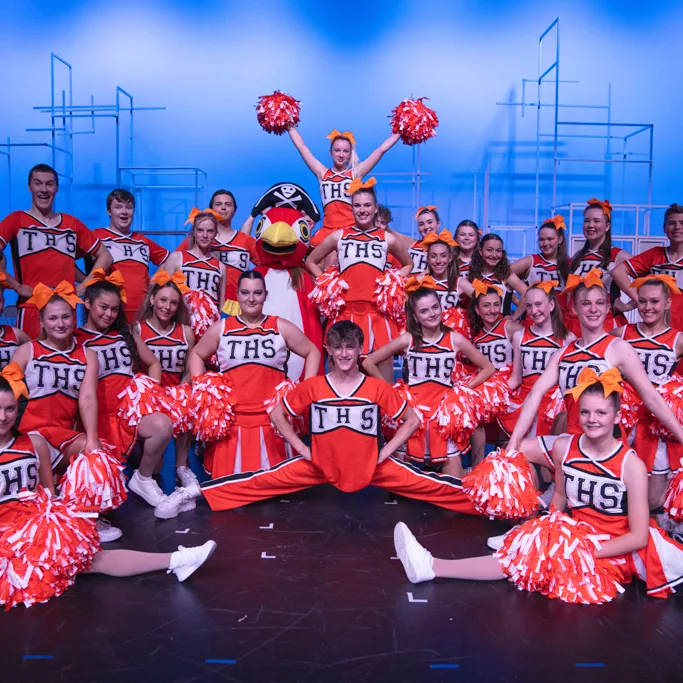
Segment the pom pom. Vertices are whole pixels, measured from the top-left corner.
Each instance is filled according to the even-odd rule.
[[[123,391],[117,397],[120,401],[117,411],[117,416],[129,426],[137,426],[143,416],[161,412],[167,412],[166,392],[158,383],[146,375],[137,373]]]
[[[492,518],[505,519],[518,519],[528,517],[535,513],[539,505],[539,501],[529,465],[523,454],[518,452],[509,452],[499,449],[487,457],[469,473],[463,476],[462,481],[463,490],[479,512]]]
[[[289,393],[299,385],[299,382],[288,379],[276,386],[274,395],[269,399],[264,402],[265,409],[269,415],[282,401]],[[296,434],[300,437],[307,434],[308,430],[306,417],[292,417],[286,410],[285,412],[287,419],[293,427]],[[282,436],[275,428],[276,435]]]
[[[488,380],[478,386],[473,390],[477,396],[479,409],[478,416],[478,424],[487,424],[505,415],[508,411],[510,404],[510,389],[507,381],[510,377],[511,373],[511,367],[507,366],[495,372]]]
[[[192,409],[192,385],[188,383],[182,383],[178,385],[166,388],[166,411],[173,423],[173,433],[176,437],[182,434],[193,431],[193,427],[194,421]]]
[[[429,412],[429,407],[418,405],[415,396],[410,392],[410,388],[402,379],[392,386],[397,391],[400,396],[416,414],[419,420],[419,425],[414,434],[423,434],[425,427],[425,420],[424,413]],[[381,420],[381,428],[384,439],[388,442],[395,436],[396,431],[401,424],[401,420],[393,420],[383,412]]]
[[[402,141],[407,145],[413,145],[422,143],[436,135],[435,130],[438,125],[438,118],[435,112],[423,104],[423,100],[428,98],[420,98],[416,99],[406,99],[393,109],[391,121],[392,132],[400,134]]]
[[[220,314],[216,305],[212,298],[205,292],[201,290],[192,290],[184,295],[185,301],[190,311],[191,328],[197,342],[209,328],[212,324],[220,319]]]
[[[115,454],[114,448],[108,444],[102,443],[102,449],[89,452],[82,452],[72,457],[71,461],[61,482],[61,495],[65,502],[77,508],[84,508],[101,512],[117,508],[127,499],[127,489],[123,472],[124,468]]]
[[[469,447],[469,439],[478,426],[479,404],[476,393],[467,386],[469,380],[458,380],[453,386],[443,397],[431,419],[442,437],[453,441],[459,451],[466,452]]]
[[[334,267],[330,267],[323,272],[315,281],[315,286],[308,296],[318,308],[322,316],[334,321],[346,304],[345,297],[345,293],[349,286],[341,277],[338,268]]]
[[[683,424],[683,377],[678,374],[674,374],[668,379],[656,388],[656,389],[662,396],[674,415],[679,424]],[[650,429],[653,434],[659,438],[666,440],[675,440],[672,434],[656,419],[648,420]]]
[[[502,547],[496,554],[506,575],[521,590],[533,591],[571,603],[598,604],[611,601],[622,588],[615,579],[619,574],[613,562],[597,560],[594,553],[600,547],[595,530],[588,524],[577,521],[562,513],[555,511],[551,514],[527,522],[513,529],[506,537]]]
[[[218,441],[226,437],[235,418],[234,407],[234,401],[231,395],[232,391],[229,379],[221,373],[207,372],[193,379],[191,402],[192,412],[194,419],[193,432],[198,440],[208,442]]]
[[[287,131],[290,127],[298,125],[300,113],[300,102],[289,95],[277,90],[272,95],[260,96],[256,105],[257,117],[259,124],[266,132],[281,135]]]
[[[679,470],[672,478],[669,482],[663,506],[664,510],[669,516],[673,520],[677,523],[683,522],[683,470]]]
[[[622,385],[623,391],[620,395],[620,405],[621,419],[620,423],[626,434],[638,423],[642,415],[643,407],[642,400],[630,383],[625,381]]]
[[[563,395],[559,387],[557,387],[552,393],[547,405],[547,409],[541,418],[547,425],[552,426],[553,423],[558,414],[566,410],[566,407]]]
[[[443,324],[464,336],[467,340],[471,341],[471,327],[465,311],[457,306],[452,306],[443,312]]]
[[[405,279],[398,270],[391,268],[384,271],[376,280],[376,286],[373,299],[379,313],[384,315],[398,323],[400,327],[404,327],[405,321],[405,304],[406,300]]]

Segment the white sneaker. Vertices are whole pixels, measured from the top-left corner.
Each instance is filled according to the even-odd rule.
[[[188,511],[196,508],[196,504],[194,498],[183,488],[178,488],[171,494],[163,498],[155,508],[154,516],[161,519],[168,519],[177,517],[179,513]]]
[[[179,546],[177,551],[172,553],[167,573],[175,573],[180,583],[186,579],[195,571],[212,555],[216,548],[216,542],[211,540],[201,546],[189,548]]]
[[[491,549],[495,551],[499,550],[502,546],[507,535],[513,530],[511,529],[504,534],[496,536],[490,537],[487,540],[487,546]]]
[[[548,487],[539,497],[545,509],[549,509],[555,490],[555,482],[552,482]]]
[[[396,552],[403,565],[404,569],[409,580],[413,583],[417,583],[432,580],[436,577],[433,570],[433,558],[430,552],[421,546],[407,526],[403,522],[399,522],[395,527],[394,532],[394,541]]]
[[[96,520],[96,526],[100,543],[105,543],[114,541],[122,537],[122,532],[119,528],[113,527],[111,523],[106,519],[102,517],[98,517]]]
[[[183,466],[176,468],[177,477],[183,488],[189,487],[193,484],[199,485],[198,479],[196,476],[188,466]]]
[[[128,488],[141,497],[151,506],[156,507],[165,497],[164,493],[153,478],[144,478],[139,474],[139,470],[136,470],[128,483]]]
[[[193,498],[200,498],[202,495],[201,489],[198,480],[186,486],[183,486],[184,490]]]

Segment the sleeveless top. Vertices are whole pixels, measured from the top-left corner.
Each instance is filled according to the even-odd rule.
[[[286,379],[287,363],[289,352],[286,343],[279,330],[279,318],[275,316],[265,316],[264,320],[255,328],[249,328],[238,315],[224,319],[217,354],[220,371],[226,373],[232,382],[237,413],[265,413],[264,402],[272,397],[276,386]]]
[[[612,288],[613,281],[611,275],[605,272],[614,268],[617,257],[621,249],[617,247],[612,247],[610,256],[610,260],[606,267],[602,268],[598,265],[602,262],[602,256],[599,250],[589,250],[580,262],[574,268],[571,272],[584,278],[588,272],[593,268],[597,268],[603,271],[602,280],[606,289],[614,299]]]
[[[676,351],[676,343],[681,332],[667,327],[664,331],[649,337],[641,329],[640,324],[628,324],[624,330],[623,339],[631,345],[638,355],[643,365],[645,372],[652,383],[657,386],[661,384],[675,372],[678,362]]]
[[[556,339],[554,335],[546,336],[534,332],[532,327],[524,328],[519,348],[522,374],[522,388],[528,391],[548,366],[549,361],[553,354],[563,346],[562,342]]]
[[[475,347],[490,361],[496,370],[498,370],[512,363],[513,355],[513,350],[512,345],[508,338],[506,328],[509,320],[502,318],[489,330],[485,328],[475,335],[472,342]]]
[[[320,181],[320,190],[323,207],[323,227],[332,230],[345,228],[354,225],[354,220],[351,205],[351,198],[348,194],[347,190],[353,178],[353,170],[349,168],[339,173],[333,169],[326,169]]]
[[[445,311],[450,308],[458,305],[459,297],[459,293],[457,289],[451,291],[448,287],[448,280],[435,280],[436,284],[435,292],[441,304],[442,309]]]
[[[2,370],[11,360],[19,345],[14,328],[8,325],[0,325],[0,370]]]
[[[138,324],[138,332],[141,338],[160,362],[162,370],[161,385],[165,387],[179,385],[185,371],[189,347],[183,326],[175,323],[167,333],[156,330],[148,321],[143,321]]]
[[[427,417],[431,416],[443,396],[452,386],[452,374],[456,364],[456,351],[453,346],[451,332],[444,332],[438,341],[425,341],[419,350],[415,349],[412,337],[406,356],[405,361],[407,372],[407,382],[412,394],[416,397],[418,405],[430,408],[426,413]]]
[[[580,345],[577,339],[568,344],[561,353],[559,364],[559,386],[563,395],[570,389],[577,385],[579,373],[586,367],[591,367],[598,375],[613,366],[606,359],[607,348],[615,341],[616,337],[604,333],[600,338],[588,345]]]
[[[187,286],[193,290],[200,290],[206,292],[218,307],[221,294],[220,289],[221,272],[220,263],[215,257],[211,256],[207,259],[195,256],[187,251],[181,251],[181,256],[182,260],[180,270],[185,276],[187,280]]]
[[[502,315],[505,316],[510,314],[512,306],[512,297],[514,292],[506,283],[501,281],[497,276],[492,273],[490,274],[482,274],[480,280],[486,284],[498,287],[501,291],[502,295],[501,310]]]
[[[340,273],[349,286],[345,297],[347,302],[365,302],[369,303],[373,301],[377,277],[381,275],[385,268],[387,259],[387,246],[386,231],[376,228],[366,231],[361,231],[354,226],[344,229],[337,247]]]
[[[427,269],[427,254],[426,250],[418,246],[422,241],[417,239],[409,249],[409,254],[413,262],[413,267],[410,274],[420,274]]]
[[[538,282],[542,282],[550,280],[558,280],[562,286],[560,273],[559,273],[556,260],[547,260],[540,254],[531,254],[532,261],[527,278],[527,284],[530,286]]]
[[[459,273],[461,277],[467,278],[471,262],[471,258],[467,259],[463,258],[462,256],[458,256],[458,263]]]
[[[23,491],[32,492],[39,486],[39,458],[28,435],[21,434],[12,438],[9,443],[0,450],[0,527],[4,523],[3,512],[9,512],[10,506],[4,504],[19,500],[19,493]]]

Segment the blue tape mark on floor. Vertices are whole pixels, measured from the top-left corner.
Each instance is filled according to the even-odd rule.
[[[28,660],[52,660],[54,657],[54,655],[25,655],[24,654],[23,659]]]
[[[206,659],[205,662],[207,664],[236,664],[237,660],[233,659]]]
[[[576,668],[577,667],[584,668],[596,668],[605,667],[605,664],[600,662],[597,662],[593,663],[575,663]]]
[[[443,663],[445,664],[431,664],[430,667],[432,669],[459,669],[459,665],[457,664],[449,664]]]

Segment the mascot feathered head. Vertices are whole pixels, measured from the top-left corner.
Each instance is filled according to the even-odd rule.
[[[303,214],[295,209],[285,208],[273,208],[265,211],[258,222],[255,233],[256,247],[260,260],[260,264],[279,269],[290,268],[301,265],[308,251],[311,230]]]

